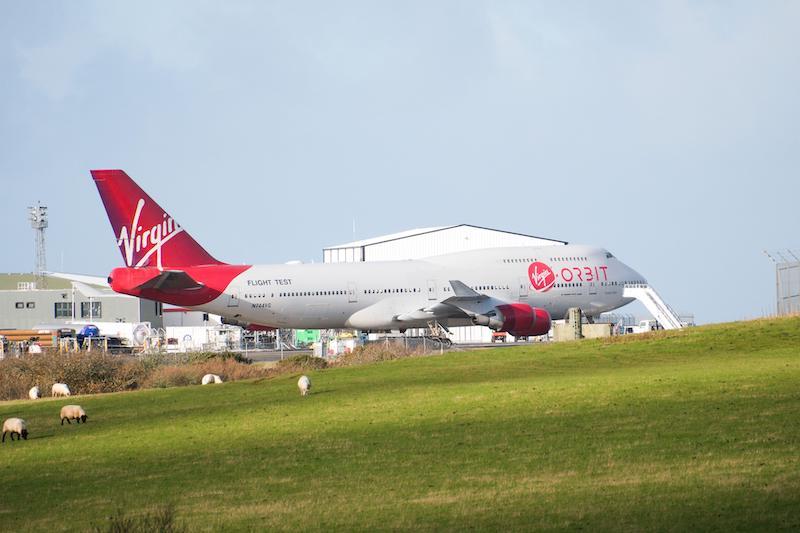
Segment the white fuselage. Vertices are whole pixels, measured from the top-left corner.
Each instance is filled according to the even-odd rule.
[[[283,328],[386,330],[425,327],[428,321],[419,312],[454,295],[450,280],[461,281],[476,291],[499,301],[524,303],[547,310],[554,319],[562,319],[570,307],[579,307],[590,317],[628,304],[632,299],[623,297],[624,283],[644,283],[644,278],[602,248],[577,245],[559,246],[498,248],[461,252],[418,260],[327,264],[255,265],[236,277],[221,296],[209,303],[195,308],[241,321]],[[546,263],[554,277],[548,287],[536,286],[528,269],[532,263]],[[451,318],[438,321],[447,326],[470,325],[470,320]]]

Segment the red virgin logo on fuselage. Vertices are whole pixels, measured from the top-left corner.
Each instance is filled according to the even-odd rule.
[[[545,292],[551,289],[555,283],[556,277],[552,269],[547,265],[541,262],[535,262],[529,265],[528,272],[529,278],[533,288],[538,292]]]

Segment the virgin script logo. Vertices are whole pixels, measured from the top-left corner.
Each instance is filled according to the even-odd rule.
[[[547,265],[541,262],[535,262],[529,265],[528,272],[529,278],[533,288],[538,292],[545,292],[551,289],[555,283],[556,277],[552,269]]]
[[[139,199],[130,227],[122,226],[118,238],[118,244],[123,254],[127,267],[140,267],[146,264],[152,255],[156,254],[158,268],[162,270],[161,261],[161,249],[167,242],[183,230],[172,218],[165,213],[162,214],[162,221],[144,230],[140,223],[141,214],[145,204],[145,199]],[[144,255],[138,257],[143,251]]]

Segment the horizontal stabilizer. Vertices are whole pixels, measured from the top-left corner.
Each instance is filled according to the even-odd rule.
[[[83,295],[89,298],[96,298],[107,297],[110,295],[117,295],[108,289],[105,289],[106,292],[81,282],[77,281],[72,281],[72,285],[74,289],[75,289]]]
[[[90,285],[105,287],[109,287],[109,283],[106,277],[102,277],[86,275],[66,273],[56,272],[49,272],[43,272],[46,276],[73,281],[79,282]]]
[[[195,280],[184,271],[171,270],[165,271],[135,288],[140,290],[145,289],[152,289],[166,292],[184,290],[200,289],[205,285]]]

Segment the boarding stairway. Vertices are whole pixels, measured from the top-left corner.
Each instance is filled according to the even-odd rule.
[[[682,329],[683,325],[677,315],[652,287],[646,284],[625,284],[623,292],[623,296],[627,298],[634,298],[641,302],[665,330]]]

